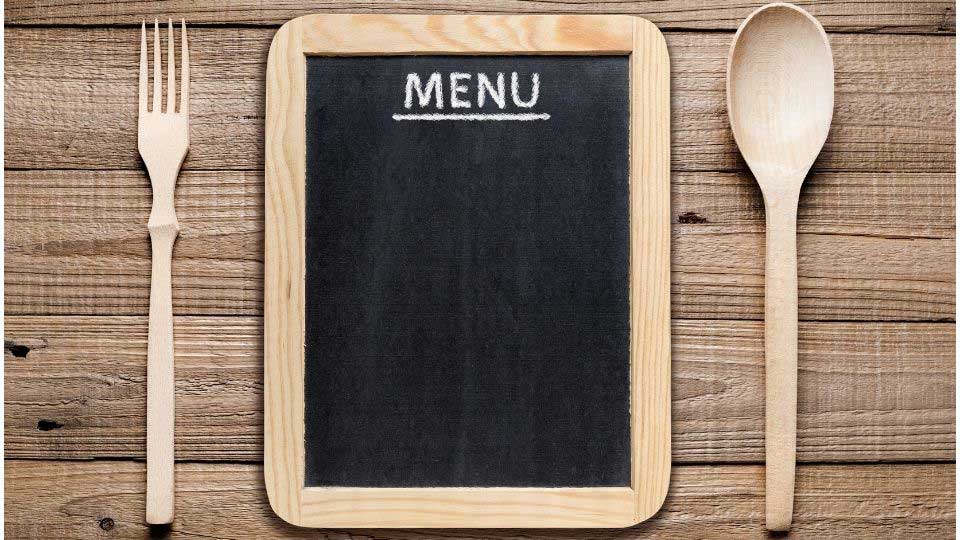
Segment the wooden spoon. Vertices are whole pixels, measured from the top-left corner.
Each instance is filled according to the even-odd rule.
[[[762,191],[766,212],[765,342],[766,370],[766,528],[773,531],[789,530],[792,518],[796,449],[798,295],[797,288],[796,221],[799,194],[804,179],[826,140],[832,118],[834,90],[834,70],[831,49],[823,27],[808,12],[789,4],[778,3],[767,5],[755,11],[742,23],[733,40],[728,60],[727,77],[727,105],[732,130],[741,153],[755,176]]]

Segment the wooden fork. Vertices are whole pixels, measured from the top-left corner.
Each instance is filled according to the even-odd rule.
[[[180,228],[174,209],[174,193],[177,176],[189,147],[189,60],[185,22],[181,26],[181,83],[179,112],[175,111],[175,81],[174,34],[172,21],[168,21],[168,83],[166,109],[161,111],[161,60],[159,26],[155,20],[154,45],[154,68],[152,109],[148,110],[148,76],[146,26],[142,24],[139,83],[138,150],[148,170],[153,192],[152,210],[147,224],[152,246],[152,266],[147,359],[147,475],[146,520],[148,524],[167,524],[172,522],[174,513],[174,368],[171,267],[172,249]]]

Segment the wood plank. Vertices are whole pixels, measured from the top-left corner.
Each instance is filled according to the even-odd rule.
[[[954,205],[955,175],[819,173],[808,178],[801,194],[798,221],[799,305],[801,320],[935,320],[954,318],[955,278],[955,210],[940,205]],[[674,318],[763,319],[764,219],[762,198],[754,180],[748,175],[690,173],[673,175],[672,300]]]
[[[172,538],[226,539],[240,536],[252,538],[352,538],[424,540],[488,538],[522,540],[537,538],[560,540],[668,537],[682,539],[717,538],[768,538],[762,527],[763,473],[762,466],[682,466],[673,469],[670,492],[661,511],[648,521],[630,529],[553,529],[313,530],[285,525],[270,509],[263,486],[262,468],[258,465],[189,463],[177,465],[177,515],[168,535]],[[836,538],[953,538],[955,526],[955,464],[904,464],[898,465],[798,466],[795,515],[790,537],[820,539],[826,534]],[[151,533],[143,523],[145,470],[142,463],[123,461],[72,462],[6,460],[4,533],[15,538],[145,538]]]
[[[167,13],[186,18],[190,23],[223,24],[237,23],[277,25],[301,15],[329,12],[362,13],[567,13],[628,14],[645,17],[664,29],[719,29],[732,30],[753,10],[764,3],[759,1],[728,0],[706,4],[692,0],[670,0],[657,2],[613,1],[588,2],[583,0],[560,3],[546,1],[502,0],[491,1],[471,0],[424,1],[420,0],[376,1],[343,0],[336,2],[313,0],[298,1],[282,0],[267,3],[250,0],[231,2],[228,9],[220,2],[201,2],[178,0],[164,2],[162,8],[145,1],[132,1],[119,4],[95,3],[87,4],[66,0],[47,1],[13,0],[4,7],[7,24],[125,24]],[[946,1],[917,0],[876,3],[842,1],[826,3],[803,0],[795,2],[817,16],[826,29],[833,31],[954,33],[956,28],[954,4]]]
[[[798,232],[807,234],[891,237],[918,239],[956,238],[955,213],[955,197],[956,177],[951,173],[928,174],[920,173],[845,173],[816,173],[807,178],[802,189],[798,214]],[[763,200],[759,187],[750,173],[674,173],[671,178],[674,225],[692,225],[691,230],[710,230],[715,234],[765,231]]]
[[[809,178],[801,198],[799,222],[800,317],[809,320],[952,320],[955,315],[955,176],[951,174],[820,173]],[[149,297],[150,245],[145,224],[150,210],[150,185],[143,173],[132,171],[9,171],[6,178],[6,312],[20,314],[147,314]],[[711,173],[674,173],[672,181],[672,316],[685,318],[762,319],[764,226],[762,200],[753,179],[745,174]],[[261,173],[193,171],[180,175],[176,204],[181,225],[173,262],[174,309],[176,314],[262,314],[263,182]]]
[[[9,312],[143,314],[148,313],[150,274],[150,242],[145,224],[150,212],[151,188],[145,173],[129,171],[110,172],[48,171],[40,172],[8,172],[5,186],[6,252],[6,299]],[[263,179],[261,173],[181,173],[175,200],[181,231],[173,254],[174,313],[259,314],[262,308],[263,214]]]
[[[801,462],[953,460],[955,449],[955,325],[951,323],[800,323],[798,449]],[[7,457],[50,459],[144,456],[146,317],[7,317],[5,333],[5,448]],[[682,320],[673,322],[673,458],[676,463],[763,462],[763,330],[760,322]],[[175,320],[177,398],[176,455],[183,460],[261,460],[262,443],[262,323],[260,317],[180,317]]]
[[[138,28],[10,27],[6,33],[5,128],[7,169],[137,169],[141,166],[136,150],[136,95]],[[831,36],[836,68],[836,102],[832,132],[814,170],[954,172],[955,168],[955,36],[864,35],[839,34]],[[192,73],[191,149],[184,166],[189,169],[263,169],[264,75],[267,49],[275,30],[268,28],[197,28],[191,32]],[[689,171],[744,170],[726,119],[724,74],[731,33],[684,32],[666,35],[672,63],[672,169]]]

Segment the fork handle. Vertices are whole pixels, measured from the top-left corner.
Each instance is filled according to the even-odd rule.
[[[148,226],[152,247],[152,268],[149,321],[147,367],[147,477],[146,520],[148,524],[170,524],[174,515],[174,361],[171,268],[172,251],[179,229],[172,203],[172,193],[168,201],[161,193],[159,202],[155,192],[154,205]]]

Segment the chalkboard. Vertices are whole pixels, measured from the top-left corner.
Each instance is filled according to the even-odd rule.
[[[629,64],[627,56],[395,57],[312,57],[307,60],[307,90],[305,436],[307,485],[380,487],[527,486],[628,486],[630,482],[629,384]],[[431,102],[422,108],[408,79],[424,81],[437,74]],[[462,107],[450,108],[453,86],[462,87]],[[542,114],[541,120],[512,120],[502,114]],[[477,88],[477,78],[493,84]]]
[[[669,474],[669,177],[666,54],[659,31],[642,19],[618,16],[326,16],[301,17],[284,26],[272,43],[267,75],[265,313],[265,476],[272,507],[285,520],[304,526],[624,526],[646,518],[659,507]]]

